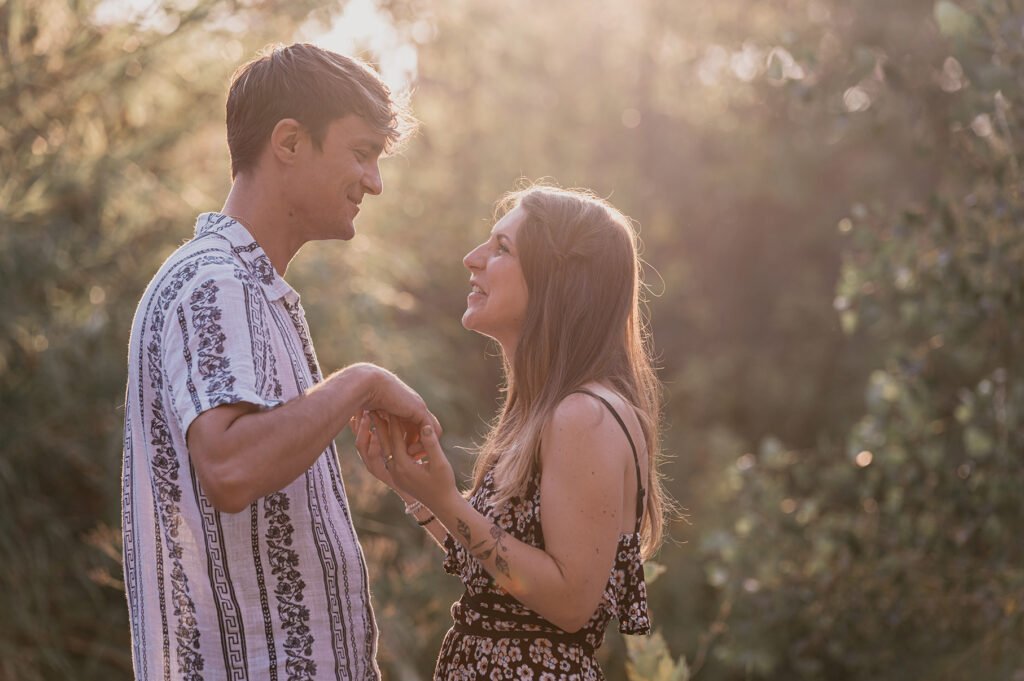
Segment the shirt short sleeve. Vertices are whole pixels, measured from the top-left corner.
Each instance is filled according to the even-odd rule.
[[[231,263],[220,263],[198,268],[195,274],[181,289],[165,318],[163,363],[173,412],[183,435],[201,413],[218,406],[243,402],[269,409],[282,403],[280,385],[273,373],[273,358],[270,351],[267,302],[258,285],[241,266]]]

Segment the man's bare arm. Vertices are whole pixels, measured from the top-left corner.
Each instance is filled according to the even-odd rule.
[[[207,411],[194,420],[186,434],[189,454],[207,498],[217,510],[230,513],[242,511],[254,500],[283,488],[308,469],[355,414],[365,409],[379,409],[394,413],[415,424],[439,426],[419,395],[389,372],[371,364],[356,364],[341,370],[299,396],[276,408],[265,410],[248,403],[226,404]]]

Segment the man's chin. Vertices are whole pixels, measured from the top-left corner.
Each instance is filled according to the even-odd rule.
[[[344,241],[348,241],[354,238],[356,231],[354,223],[348,222],[339,226],[335,233],[335,238]]]

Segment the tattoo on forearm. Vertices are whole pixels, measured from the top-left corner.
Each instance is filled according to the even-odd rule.
[[[467,523],[465,523],[462,519],[458,519],[457,524],[457,528],[460,534],[464,539],[470,550],[471,554],[475,555],[475,552],[486,543],[486,539],[480,541],[475,544],[471,544],[472,540],[470,529]]]
[[[470,553],[478,560],[485,561],[493,555],[496,569],[510,579],[510,566],[508,560],[500,554],[508,552],[508,548],[503,541],[507,533],[497,523],[491,527],[490,534],[493,544],[482,549],[489,541],[485,539],[472,545],[468,525],[459,519],[458,527],[470,548]]]

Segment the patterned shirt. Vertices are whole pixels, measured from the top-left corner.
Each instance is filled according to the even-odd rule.
[[[314,679],[379,679],[376,663],[377,632],[371,608],[365,562],[353,526],[333,443],[304,474],[282,489],[259,499],[239,514],[215,511],[199,482],[186,447],[186,432],[197,415],[217,406],[245,401],[269,409],[297,396],[322,379],[298,295],[275,271],[266,254],[242,225],[228,216],[205,212],[197,220],[195,237],[172,254],[150,283],[137,310],[131,334],[125,424],[122,494],[124,569],[137,679],[266,679],[276,681]]]

